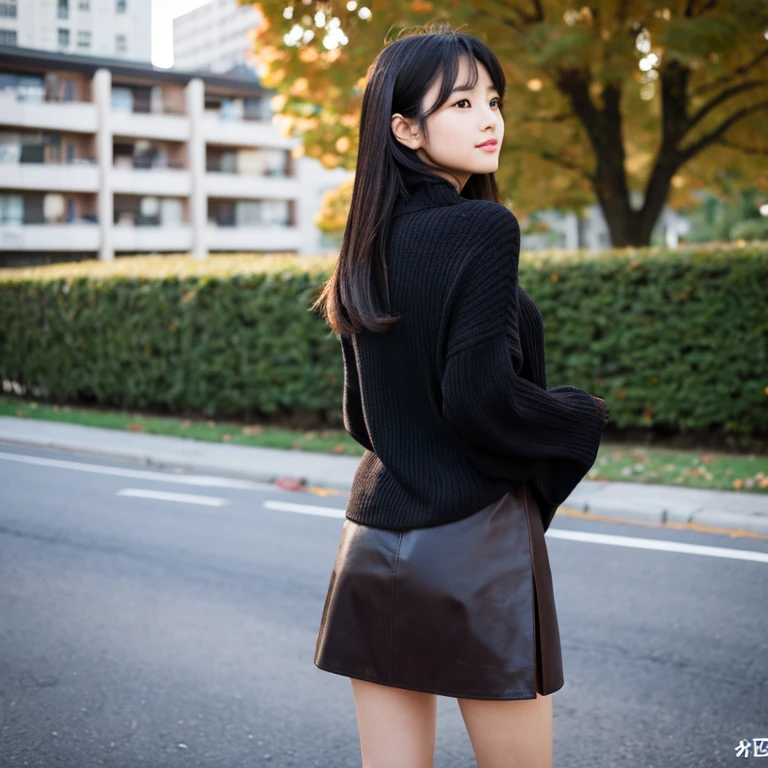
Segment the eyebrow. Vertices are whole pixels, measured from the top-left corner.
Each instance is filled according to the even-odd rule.
[[[470,91],[474,89],[467,87],[457,87],[452,90],[450,94],[457,92],[466,91]],[[499,91],[493,84],[487,88],[487,92],[494,91]]]

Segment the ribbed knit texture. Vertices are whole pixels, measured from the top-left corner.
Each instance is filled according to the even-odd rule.
[[[391,221],[387,251],[390,311],[400,318],[392,332],[349,334],[340,336],[345,374],[343,405],[344,427],[366,450],[356,470],[345,517],[362,524],[391,529],[430,527],[467,517],[526,481],[531,481],[546,531],[557,509],[595,463],[603,428],[602,409],[590,394],[570,385],[546,389],[543,321],[538,307],[518,283],[520,229],[514,213],[498,203],[462,198],[448,180],[405,172],[409,196],[399,196]]]

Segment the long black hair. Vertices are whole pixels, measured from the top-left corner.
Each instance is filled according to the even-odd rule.
[[[391,129],[391,117],[395,113],[415,119],[426,139],[428,117],[447,101],[458,74],[460,56],[468,55],[472,81],[466,85],[473,88],[478,78],[477,61],[484,65],[502,101],[507,82],[499,61],[486,44],[474,36],[452,31],[448,22],[442,21],[404,30],[380,52],[368,70],[361,111],[358,155],[350,207],[339,255],[334,270],[311,309],[319,311],[335,334],[389,331],[398,320],[386,311],[388,290],[385,254],[390,217],[399,192],[407,195],[399,167],[435,176],[414,151],[398,142]],[[460,194],[467,199],[482,199],[501,202],[493,172],[470,175]],[[423,111],[424,96],[442,72],[443,77],[437,101],[427,112]]]

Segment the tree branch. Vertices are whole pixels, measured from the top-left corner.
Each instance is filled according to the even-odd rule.
[[[511,6],[505,4],[508,11],[510,11],[516,15],[524,26],[529,24],[536,19],[530,14],[521,9]]]
[[[695,0],[688,0],[684,13],[684,17],[692,18],[696,16],[701,16],[705,12],[717,6],[717,0],[708,0],[703,7],[699,10],[698,14],[694,14],[693,5],[694,7]]]
[[[512,27],[517,33],[522,33],[523,29],[517,21],[511,18],[505,17],[500,18],[502,11],[507,11],[511,9],[505,4],[500,2],[490,2],[491,5],[498,9],[498,11],[494,13],[490,13],[480,10],[475,13],[478,18],[489,19],[496,23],[497,23],[501,20],[502,25]]]
[[[504,19],[503,24],[512,28],[517,32],[522,33],[522,28],[514,20],[510,19]],[[499,17],[490,17],[496,19]]]
[[[476,14],[488,18],[492,18],[495,22],[502,16],[502,23],[513,28],[518,32],[522,32],[524,27],[545,21],[540,0],[533,0],[534,10],[530,13],[513,6],[502,0],[491,0],[490,5],[495,8],[495,13],[492,14],[478,10]],[[511,11],[517,18],[516,20],[505,15]]]
[[[735,69],[730,73],[721,77],[710,83],[705,83],[690,92],[692,96],[696,96],[707,91],[717,88],[730,82],[735,78],[746,74],[763,60],[768,57],[768,47],[760,52],[757,56],[749,62]]]
[[[591,183],[594,181],[594,175],[583,168],[553,153],[539,150],[535,153],[542,159],[553,163],[568,171],[574,172]]]
[[[690,68],[673,59],[662,66],[660,71],[661,87],[662,115],[661,133],[662,137],[662,153],[668,149],[676,147],[686,131],[689,119],[687,115],[688,103],[688,84],[691,73]]]
[[[583,70],[568,69],[559,69],[556,76],[556,84],[558,88],[569,100],[575,114],[581,121],[590,139],[593,148],[597,156],[600,146],[597,122],[599,122],[600,114],[591,99],[589,92],[589,71]]]
[[[748,107],[743,108],[730,116],[716,129],[706,134],[687,148],[679,150],[681,156],[683,160],[688,160],[699,152],[704,148],[718,139],[734,124],[745,117],[768,107],[768,101],[764,101]]]
[[[555,122],[563,122],[570,119],[576,119],[576,115],[572,113],[563,113],[556,115],[551,115],[531,116],[521,119],[521,122],[525,123],[540,122],[546,122],[550,123]]]
[[[549,151],[522,145],[509,145],[505,144],[505,148],[514,152],[530,153],[546,161],[551,162],[568,171],[574,172],[588,181],[593,181],[593,175],[585,169],[554,153]]]
[[[715,141],[714,143],[721,145],[734,150],[753,155],[768,155],[768,147],[744,147],[734,142],[722,138]]]
[[[761,87],[768,87],[768,81],[756,80],[744,82],[726,89],[713,98],[688,119],[687,126],[680,138],[684,136],[710,112],[715,108],[729,99],[745,91]]]
[[[530,24],[543,22],[545,20],[544,13],[542,5],[541,0],[531,0],[534,8],[533,13],[531,13],[526,15],[526,22]]]

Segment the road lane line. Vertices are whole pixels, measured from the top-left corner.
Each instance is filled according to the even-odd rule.
[[[200,486],[252,490],[268,490],[275,493],[276,487],[270,483],[202,475],[185,475],[154,471],[137,470],[78,462],[0,452],[0,460],[4,460],[71,470],[138,479]]]
[[[262,503],[265,508],[277,510],[337,518],[345,518],[345,510],[312,505],[267,500]]]
[[[555,529],[550,528],[546,533],[546,537],[575,541],[625,547],[673,552],[696,555],[757,562],[768,563],[768,553],[757,551],[702,545],[698,545],[652,539],[629,537],[614,535]]]
[[[279,490],[273,484],[203,475],[180,475],[168,473],[128,469],[70,461],[0,452],[0,460],[4,460],[85,472],[177,484],[250,490],[268,490],[273,493]],[[689,544],[631,537],[563,530],[550,528],[547,532],[548,537],[581,542],[692,554],[738,560],[768,563],[768,553],[757,551]],[[346,510],[276,501],[264,501],[263,507],[270,509],[344,519]],[[158,492],[143,491],[135,493],[118,492],[122,495],[140,495],[145,498],[156,498],[219,506],[232,503],[226,499],[180,494],[162,494]]]
[[[582,532],[549,528],[546,534],[547,538],[556,538],[574,541],[661,551],[673,552],[756,562],[768,563],[768,553],[756,551],[701,545],[697,545],[644,538]],[[263,506],[268,509],[339,518],[345,518],[345,510],[320,506],[267,500],[263,502]]]
[[[196,495],[127,488],[119,490],[116,495],[171,501],[183,503],[203,505],[220,507],[232,503],[229,499]]]

